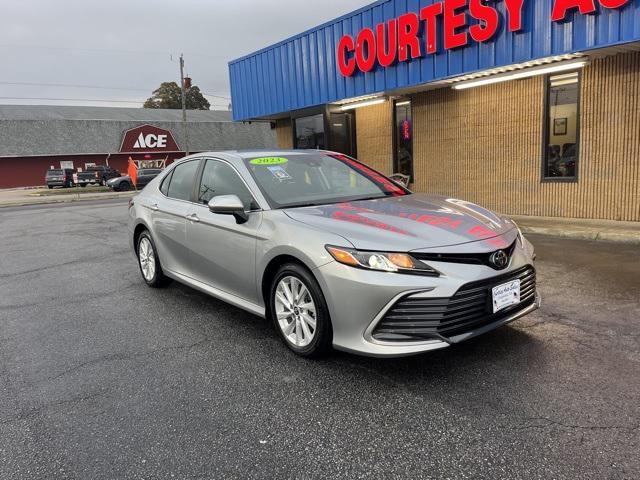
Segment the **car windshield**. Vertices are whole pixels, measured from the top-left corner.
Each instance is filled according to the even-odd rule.
[[[51,170],[47,170],[47,176],[54,176],[63,175],[63,170],[59,169],[49,169]]]
[[[365,199],[370,199],[406,195],[410,192],[384,176],[361,163],[343,155],[318,152],[314,153],[286,154],[282,156],[245,158],[245,163],[271,206],[277,208],[320,205]]]

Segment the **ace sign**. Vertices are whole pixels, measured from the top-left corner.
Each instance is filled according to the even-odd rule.
[[[143,125],[127,131],[124,134],[120,152],[125,153],[158,152],[176,152],[180,150],[175,140],[171,131],[150,125]]]

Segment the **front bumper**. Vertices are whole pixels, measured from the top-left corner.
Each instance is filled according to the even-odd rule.
[[[325,295],[332,320],[334,348],[371,356],[390,357],[411,355],[447,347],[497,328],[532,312],[540,306],[541,299],[537,291],[532,300],[496,318],[487,313],[485,322],[479,322],[448,337],[426,338],[413,341],[395,341],[375,339],[373,331],[385,315],[397,302],[405,297],[416,297],[424,299],[446,299],[452,297],[463,287],[474,282],[482,282],[495,277],[499,279],[533,265],[533,258],[523,249],[518,249],[514,254],[507,269],[499,272],[487,266],[433,262],[429,263],[443,274],[439,277],[416,276],[357,269],[333,262],[317,269],[317,277]]]

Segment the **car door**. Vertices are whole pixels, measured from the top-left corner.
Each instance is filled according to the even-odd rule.
[[[148,207],[151,211],[154,239],[162,266],[165,270],[188,276],[193,276],[190,266],[190,256],[187,243],[186,228],[186,217],[193,209],[193,194],[195,181],[201,160],[197,159],[179,163],[163,181],[160,187],[160,192],[148,197]]]
[[[215,159],[206,159],[197,190],[197,204],[192,205],[191,215],[187,221],[187,239],[191,255],[191,263],[196,279],[210,286],[252,302],[257,303],[258,291],[256,287],[255,264],[256,234],[261,222],[262,215],[249,189],[236,170],[227,162]],[[238,223],[232,215],[215,214],[209,211],[207,204],[214,196],[235,194],[242,200],[248,215],[248,222]]]

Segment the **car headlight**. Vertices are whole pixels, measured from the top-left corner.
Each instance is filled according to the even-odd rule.
[[[439,275],[437,271],[429,266],[405,253],[381,252],[361,251],[343,247],[338,247],[327,245],[326,249],[337,262],[354,267],[387,272],[394,272],[435,276]]]

